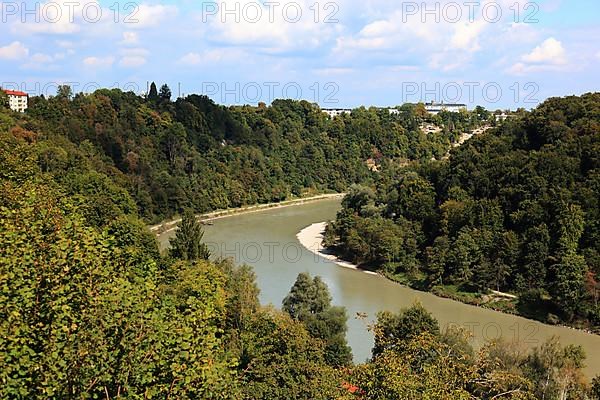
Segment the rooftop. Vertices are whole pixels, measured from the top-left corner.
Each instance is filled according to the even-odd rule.
[[[24,92],[20,91],[7,90],[3,90],[7,95],[18,96],[28,96],[28,94]]]

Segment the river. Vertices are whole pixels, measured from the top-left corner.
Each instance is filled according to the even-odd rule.
[[[473,344],[479,346],[487,339],[493,339],[501,336],[506,340],[519,342],[524,346],[537,346],[553,335],[559,336],[563,345],[574,344],[583,346],[587,356],[585,373],[590,377],[600,373],[600,336],[589,334],[565,327],[551,326],[519,317],[461,303],[404,287],[379,276],[341,267],[312,253],[300,245],[295,235],[309,224],[333,219],[340,206],[340,199],[333,199],[245,214],[236,215],[215,220],[213,226],[206,226],[204,239],[215,255],[234,258],[237,263],[246,263],[254,267],[261,292],[260,299],[262,304],[272,304],[278,308],[300,272],[308,272],[314,275],[320,275],[329,287],[335,305],[345,306],[349,315],[347,339],[353,351],[355,362],[363,362],[369,357],[374,338],[368,330],[368,325],[373,322],[378,311],[387,310],[397,312],[400,308],[409,306],[418,301],[439,320],[441,328],[453,323],[464,326],[473,333]],[[168,238],[175,233],[171,231],[158,236],[162,247],[167,246]]]

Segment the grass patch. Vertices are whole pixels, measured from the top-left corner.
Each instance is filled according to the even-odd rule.
[[[481,293],[474,291],[471,287],[467,287],[460,285],[437,285],[431,288],[431,292],[438,296],[448,298],[470,304],[480,305],[482,302]]]
[[[394,273],[388,272],[384,270],[383,273],[387,278],[391,280],[414,289],[426,291],[427,289],[426,279],[427,277],[425,273],[419,272],[410,273],[404,272],[398,272]]]

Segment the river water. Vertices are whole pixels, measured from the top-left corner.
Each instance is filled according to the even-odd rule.
[[[329,287],[335,305],[345,306],[349,315],[347,339],[353,351],[355,362],[363,362],[369,357],[373,342],[373,337],[367,326],[373,322],[377,312],[385,310],[397,312],[400,308],[409,306],[418,301],[439,320],[441,328],[450,324],[462,325],[473,333],[473,344],[479,346],[487,340],[501,337],[509,341],[517,341],[523,346],[537,346],[553,335],[559,336],[562,344],[574,344],[583,346],[587,356],[585,373],[589,376],[600,374],[600,337],[564,327],[552,326],[438,297],[399,285],[379,276],[341,267],[308,251],[297,242],[296,234],[305,227],[314,223],[333,219],[340,208],[340,199],[333,199],[233,216],[215,220],[213,226],[206,226],[204,239],[214,255],[234,258],[237,263],[246,263],[254,267],[260,291],[261,304],[272,304],[278,308],[300,272],[308,272],[314,275],[320,275]],[[169,238],[175,232],[169,232],[158,237],[162,247],[166,246]]]

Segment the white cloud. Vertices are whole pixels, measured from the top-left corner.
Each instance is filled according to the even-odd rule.
[[[179,62],[186,65],[198,65],[202,63],[204,59],[203,58],[200,54],[192,52],[191,52],[180,58]]]
[[[531,52],[521,56],[521,61],[515,63],[507,69],[507,72],[514,75],[524,75],[530,73],[549,71],[560,71],[565,70],[568,66],[568,61],[565,50],[561,42],[552,37],[550,37],[534,48]]]
[[[139,42],[139,37],[138,33],[129,31],[125,31],[127,32],[123,32],[123,39],[120,43],[120,44],[125,45],[137,45]]]
[[[112,66],[115,60],[116,59],[112,56],[102,57],[97,57],[91,56],[93,57],[88,57],[83,60],[83,64],[88,67],[95,68],[104,68]]]
[[[340,31],[343,27],[338,23],[323,23],[324,15],[320,15],[320,23],[315,23],[313,12],[308,8],[315,5],[311,0],[297,0],[291,3],[294,7],[287,8],[285,13],[282,6],[276,6],[272,9],[254,0],[222,0],[219,4],[216,14],[208,16],[204,15],[197,18],[198,23],[207,28],[204,33],[209,40],[219,43],[225,43],[232,46],[240,46],[257,48],[262,52],[273,54],[292,51],[316,49],[328,41],[334,38],[336,32]],[[301,10],[301,14],[297,14],[297,10]],[[230,12],[237,9],[239,12]]]
[[[126,56],[132,56],[145,57],[149,55],[149,51],[143,48],[127,48],[125,49],[121,49],[120,54]]]
[[[8,45],[0,48],[0,59],[16,60],[24,58],[28,56],[29,51],[22,43],[18,41],[14,41]]]
[[[534,28],[532,24],[526,23],[515,23],[513,22],[507,27],[502,31],[498,38],[502,43],[512,47],[514,43],[525,44],[534,43],[539,40],[540,33]]]
[[[158,26],[162,21],[172,18],[178,14],[178,10],[177,6],[156,4],[158,5],[141,4],[136,10],[131,10],[127,17],[128,21],[131,21],[127,24],[133,29],[138,29]]]
[[[123,67],[132,68],[139,67],[146,64],[149,51],[143,48],[126,48],[120,50],[121,58],[118,64]]]
[[[533,73],[550,72],[559,71],[563,71],[568,67],[564,65],[540,64],[529,64],[521,62],[517,62],[511,66],[506,70],[509,74],[516,75],[524,75]]]
[[[351,68],[343,68],[339,67],[337,68],[334,67],[330,68],[323,68],[315,69],[314,71],[317,75],[326,76],[336,76],[349,74],[355,72],[355,70]]]
[[[40,53],[35,54],[29,58],[29,61],[36,63],[48,63],[52,61],[53,61],[53,57],[49,55]]]
[[[225,49],[213,49],[207,50],[201,53],[193,52],[188,53],[179,59],[179,64],[194,66],[204,64],[213,64],[225,62],[232,62],[243,59],[247,55],[244,51],[237,49],[227,48]]]
[[[561,42],[552,37],[547,39],[541,44],[533,49],[530,53],[523,56],[522,60],[528,63],[537,64],[549,64],[558,65],[566,63],[566,54]]]
[[[60,48],[70,49],[74,47],[76,45],[72,42],[67,40],[60,40],[56,41],[57,46],[62,47]]]
[[[94,18],[92,9],[89,5],[94,5],[99,8],[97,0],[83,0],[79,2],[74,2],[67,0],[48,0],[43,2],[34,3],[30,8],[35,11],[33,15],[23,16],[24,19],[12,24],[11,29],[14,35],[27,34],[72,34],[82,30],[76,21],[84,15]]]
[[[463,50],[470,52],[475,52],[480,50],[479,37],[484,29],[488,24],[482,20],[478,20],[478,21],[462,23],[457,23],[453,34],[450,41],[450,47],[454,49]]]
[[[27,58],[25,63],[20,67],[24,69],[35,70],[55,70],[59,67],[55,63],[55,61],[62,59],[63,53],[58,53],[54,55],[50,55],[42,53],[36,53],[31,56]]]
[[[47,34],[56,34],[67,35],[77,33],[83,33],[87,35],[101,36],[113,33],[115,26],[115,18],[119,20],[119,25],[126,29],[131,30],[158,26],[178,13],[177,7],[172,5],[158,5],[141,4],[134,7],[123,7],[124,4],[116,4],[119,8],[118,12],[112,7],[103,8],[98,0],[83,0],[75,2],[68,0],[46,0],[42,2],[35,3],[35,10],[30,7],[35,13],[22,19],[17,17],[11,25],[11,30],[14,35]],[[131,45],[137,43],[137,36],[127,31],[121,44]]]
[[[132,68],[139,67],[143,65],[147,62],[146,58],[137,56],[127,56],[120,59],[119,65],[123,67]]]

